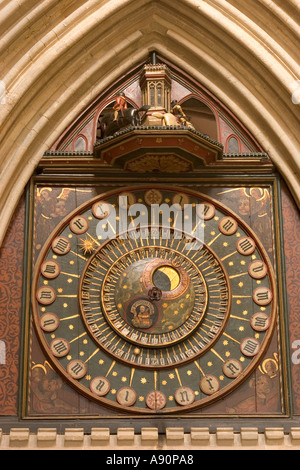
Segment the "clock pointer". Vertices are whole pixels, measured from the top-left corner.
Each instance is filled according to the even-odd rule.
[[[150,301],[158,301],[160,300],[162,296],[162,292],[159,288],[155,287],[152,287],[148,292],[148,296]]]

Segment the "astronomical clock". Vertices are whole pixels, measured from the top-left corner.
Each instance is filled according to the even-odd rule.
[[[229,208],[198,192],[181,188],[139,186],[106,192],[80,206],[57,226],[46,242],[39,257],[34,275],[32,300],[35,326],[43,347],[51,363],[71,386],[93,400],[108,407],[133,413],[171,413],[196,409],[229,393],[245,379],[258,364],[270,341],[276,319],[276,284],[273,269],[266,252],[257,235]],[[154,224],[136,225],[130,208],[144,210],[150,217],[157,205],[162,216],[167,211],[167,224],[156,220]],[[182,231],[182,216],[188,217],[186,209],[190,206],[190,233]],[[120,222],[125,213],[127,217],[119,228],[113,226],[114,219]],[[202,228],[203,238],[194,237],[198,224]],[[111,236],[102,242],[106,230]],[[168,210],[173,202],[173,214]],[[170,382],[169,376],[177,379]]]
[[[46,417],[93,417],[114,418],[132,416],[137,418],[162,417],[230,416],[234,415],[271,416],[284,415],[287,409],[281,336],[283,328],[280,312],[283,306],[280,283],[282,269],[279,257],[280,231],[275,222],[278,212],[277,179],[268,156],[262,152],[226,153],[223,144],[198,131],[176,100],[171,101],[171,83],[167,67],[146,66],[140,83],[144,100],[137,109],[130,109],[130,122],[115,129],[116,123],[124,123],[127,115],[124,93],[118,93],[110,121],[108,112],[99,116],[97,141],[91,151],[50,151],[45,154],[29,188],[27,204],[30,209],[28,252],[33,261],[30,270],[31,283],[27,287],[27,329],[25,358],[23,412],[27,418]]]

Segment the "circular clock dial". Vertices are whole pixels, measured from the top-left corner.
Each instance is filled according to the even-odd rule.
[[[161,369],[188,362],[196,357],[212,346],[226,322],[230,305],[230,285],[220,260],[211,250],[203,246],[192,259],[184,254],[186,241],[174,230],[170,230],[170,238],[162,240],[162,228],[151,235],[151,229],[146,239],[138,238],[133,247],[130,230],[122,239],[117,237],[101,246],[90,259],[81,278],[79,301],[83,319],[89,332],[99,346],[112,356],[121,361],[140,368]],[[219,307],[213,302],[217,295],[220,300]],[[208,314],[211,307],[215,310],[215,314]],[[99,308],[93,309],[95,298]],[[217,275],[219,282],[211,281]],[[100,286],[96,292],[95,285]]]
[[[172,413],[197,409],[223,396],[238,386],[257,366],[270,340],[276,317],[276,288],[271,264],[260,242],[251,230],[238,216],[218,202],[196,192],[164,187],[136,187],[103,194],[80,207],[62,222],[48,240],[39,258],[34,278],[33,308],[35,324],[41,342],[53,366],[79,391],[103,405],[138,414]],[[162,209],[155,217],[172,204],[172,214],[153,222],[153,207]],[[134,219],[134,208],[143,213],[143,220]],[[188,223],[189,231],[182,228],[186,219]]]

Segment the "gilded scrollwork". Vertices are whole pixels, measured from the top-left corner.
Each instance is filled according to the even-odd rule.
[[[157,171],[165,173],[180,173],[190,171],[192,168],[192,164],[184,159],[182,159],[174,155],[164,154],[166,155],[148,155],[132,160],[126,165],[126,169],[127,169],[133,172],[142,173],[157,172]]]

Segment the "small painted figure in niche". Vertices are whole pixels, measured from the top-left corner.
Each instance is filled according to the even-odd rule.
[[[250,389],[255,390],[255,394],[249,397],[238,403],[232,408],[227,408],[226,412],[233,413],[245,413],[268,412],[275,412],[279,411],[280,403],[279,395],[279,391],[276,382],[267,375],[261,375],[255,381],[255,378],[250,379],[249,385]]]
[[[248,190],[245,188],[240,193],[240,198],[238,204],[238,213],[247,221],[250,217],[252,228],[262,241],[268,253],[272,253],[272,233],[270,213],[270,198],[269,191],[265,188],[253,187]]]
[[[261,240],[267,252],[272,253],[273,248],[272,227],[270,205],[270,194],[268,189],[263,187],[242,187],[223,191],[217,195],[223,195],[222,202],[226,203],[249,224]]]
[[[64,413],[66,412],[73,413],[77,411],[76,407],[72,406],[68,401],[61,398],[63,383],[62,381],[49,366],[47,362],[43,364],[45,365],[39,364],[34,365],[32,369],[32,380],[31,384],[32,390],[32,408],[34,412],[43,413],[47,413],[51,412],[58,413]]]
[[[280,382],[278,373],[279,367],[277,354],[274,352],[273,357],[269,357],[263,361],[263,362],[259,367],[257,374],[251,377],[248,383],[248,392],[252,391],[251,396],[245,396],[231,408],[227,408],[227,412],[234,413],[241,413],[246,412],[250,413],[261,412],[278,412],[280,409]]]
[[[65,188],[56,190],[50,187],[44,187],[37,190],[37,196],[36,219],[39,228],[36,241],[36,248],[39,250],[51,231],[55,229],[60,220],[67,215],[69,211],[68,200],[71,190]]]
[[[116,103],[113,108],[114,110],[114,121],[117,121],[120,113],[121,117],[124,117],[124,110],[128,109],[127,108],[127,103],[125,95],[122,91],[121,93],[118,94],[116,101]]]
[[[150,302],[142,301],[138,301],[133,304],[130,311],[133,314],[132,325],[136,327],[137,328],[146,329],[150,328],[153,324],[153,320],[151,318],[154,314],[153,308]]]

